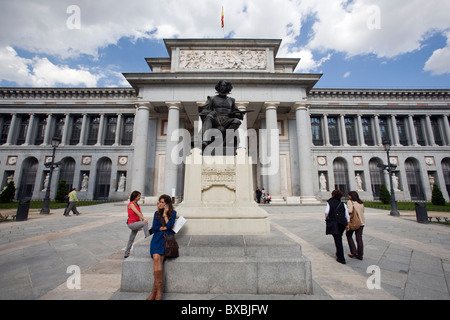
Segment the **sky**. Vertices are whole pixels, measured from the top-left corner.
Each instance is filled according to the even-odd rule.
[[[162,39],[175,38],[258,38],[283,40],[277,58],[301,58],[295,73],[324,73],[316,88],[432,89],[450,89],[450,0],[219,0],[0,0],[0,87],[130,87],[121,73],[151,72],[144,58],[169,57]],[[222,7],[224,12],[224,29],[221,26]]]

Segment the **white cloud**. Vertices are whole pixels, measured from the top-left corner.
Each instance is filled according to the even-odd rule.
[[[26,85],[46,87],[59,85],[74,86],[88,86],[93,87],[97,85],[97,81],[103,76],[100,74],[91,74],[89,71],[82,67],[75,69],[64,66],[55,65],[46,58],[40,58],[26,59],[18,56],[16,51],[10,46],[5,48],[0,48],[0,80],[4,80],[16,83],[20,85]]]
[[[348,57],[370,54],[389,59],[421,49],[423,43],[431,33],[443,33],[450,29],[448,14],[450,10],[450,1],[436,0],[351,0],[276,0],[229,0],[225,2],[212,0],[134,0],[130,1],[114,0],[79,1],[27,0],[1,0],[0,5],[0,48],[12,48],[24,50],[32,54],[45,55],[59,59],[76,58],[86,54],[92,60],[100,59],[98,50],[118,43],[119,38],[128,37],[133,39],[190,38],[221,38],[229,33],[235,38],[269,38],[284,39],[278,56],[302,58],[297,71],[304,72],[315,71],[335,53],[342,52]],[[74,71],[65,66],[52,66],[50,61],[23,58],[16,55],[7,55],[10,60],[8,66],[17,68],[18,75],[11,74],[10,70],[0,70],[0,77],[4,79],[14,77],[19,79],[21,84],[31,74],[35,75],[34,82],[54,84],[57,80],[47,71],[52,70],[71,83],[75,82]],[[435,52],[424,68],[435,74],[450,68],[449,46]],[[66,22],[74,16],[67,12],[67,8],[74,3],[80,8],[80,29],[69,29]],[[80,83],[94,83],[102,76],[98,72],[78,68]],[[309,17],[314,17],[307,35],[302,33],[305,22]],[[225,12],[225,27],[224,32],[220,27],[222,4]],[[297,44],[300,37],[302,45]]]
[[[439,75],[443,74],[450,73],[450,31],[447,34],[447,47],[436,50],[430,58],[425,65],[424,70],[430,72],[434,75]]]
[[[351,74],[351,72],[346,72],[343,76],[343,78],[348,78]]]

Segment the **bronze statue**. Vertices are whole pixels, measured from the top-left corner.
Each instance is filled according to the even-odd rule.
[[[222,134],[224,144],[225,144],[226,132],[227,129],[236,130],[240,127],[243,116],[246,112],[240,111],[235,104],[235,99],[227,96],[233,88],[230,82],[223,80],[217,84],[215,88],[218,94],[217,96],[207,98],[207,103],[203,106],[199,108],[199,114],[203,123],[202,128],[202,133],[203,139],[208,138],[205,134],[209,129],[218,129]],[[203,149],[213,141],[208,140],[203,140],[202,147]]]

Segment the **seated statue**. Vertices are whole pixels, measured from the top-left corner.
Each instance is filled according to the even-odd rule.
[[[211,142],[211,137],[207,134],[205,135],[209,129],[218,129],[222,134],[224,145],[226,141],[226,129],[236,130],[240,127],[244,112],[240,111],[235,104],[235,99],[227,96],[231,91],[232,87],[231,83],[223,80],[217,84],[215,88],[218,93],[219,94],[213,97],[208,97],[206,104],[198,109],[202,122],[202,135],[203,139],[202,146],[203,151]]]

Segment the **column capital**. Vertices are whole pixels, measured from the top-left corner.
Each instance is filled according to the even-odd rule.
[[[168,101],[170,102],[165,102],[166,106],[170,109],[176,109],[181,111],[183,108],[182,103],[178,101]]]
[[[264,102],[263,106],[263,110],[267,110],[274,109],[276,110],[280,104],[280,102]]]
[[[294,109],[296,111],[300,110],[304,110],[308,111],[311,105],[309,103],[305,102],[295,102],[292,107],[292,109]]]
[[[235,102],[237,108],[242,111],[245,111],[248,107],[250,102],[235,101],[237,102]]]
[[[137,110],[142,109],[146,109],[150,111],[150,110],[152,107],[152,106],[151,102],[147,101],[140,101],[136,102],[136,108]]]

